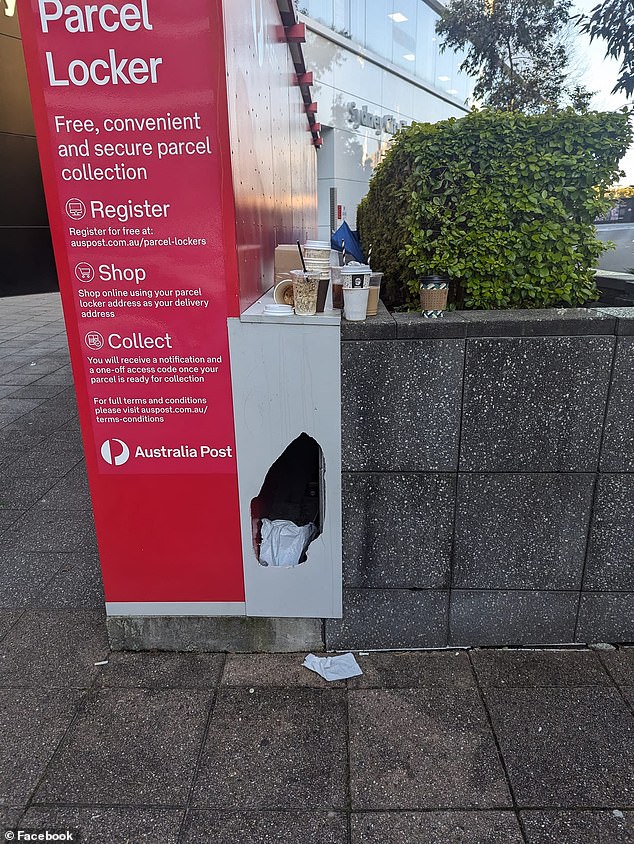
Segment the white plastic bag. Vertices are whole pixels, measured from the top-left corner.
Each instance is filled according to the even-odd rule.
[[[299,526],[288,520],[269,520],[263,517],[261,530],[260,563],[265,566],[286,567],[292,567],[298,565],[303,556],[306,549],[317,532],[316,526],[312,523],[303,526]]]

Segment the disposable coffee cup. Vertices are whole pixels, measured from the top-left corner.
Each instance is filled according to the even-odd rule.
[[[367,265],[351,263],[342,267],[341,270],[344,288],[368,288],[370,283],[371,268]]]
[[[349,321],[364,321],[366,318],[369,287],[358,287],[352,288],[343,287],[344,315],[345,319]]]
[[[332,295],[333,309],[339,310],[343,309],[343,282],[341,273],[342,267],[336,266],[330,268],[331,278]]]
[[[291,273],[293,281],[293,294],[295,314],[301,316],[311,316],[316,314],[320,279],[321,274],[317,272],[298,270],[293,270]]]
[[[377,315],[380,290],[383,274],[381,273],[371,273],[369,291],[367,311],[367,316],[372,316]]]
[[[303,255],[308,267],[308,262],[314,262],[325,263],[326,269],[330,264],[330,256],[331,246],[328,241],[307,240],[303,248]]]
[[[316,311],[318,313],[324,313],[327,294],[330,281],[330,272],[327,270],[319,272],[319,281]]]

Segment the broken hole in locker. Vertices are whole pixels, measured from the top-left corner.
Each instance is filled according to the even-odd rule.
[[[275,567],[291,567],[306,562],[309,544],[322,533],[324,518],[324,477],[325,469],[323,451],[315,439],[303,433],[292,441],[271,466],[267,473],[258,496],[251,501],[251,521],[253,546],[256,558],[261,565]]]

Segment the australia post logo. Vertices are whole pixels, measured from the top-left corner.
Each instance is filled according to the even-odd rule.
[[[130,449],[126,443],[119,439],[108,439],[102,445],[100,451],[103,460],[110,465],[115,466],[122,466],[127,462],[130,456]]]
[[[229,444],[224,447],[218,447],[210,445],[193,446],[185,444],[174,447],[168,447],[163,445],[159,447],[147,447],[140,445],[135,446],[133,456],[129,447],[122,439],[112,438],[104,441],[101,446],[100,453],[103,460],[110,466],[119,467],[127,463],[131,456],[137,459],[153,460],[172,459],[233,459],[235,455],[233,446]]]

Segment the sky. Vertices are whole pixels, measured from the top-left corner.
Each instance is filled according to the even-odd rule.
[[[627,101],[624,94],[614,95],[610,93],[617,79],[618,74],[619,62],[610,58],[605,59],[605,43],[601,40],[596,40],[591,43],[586,35],[579,33],[576,37],[575,43],[578,63],[581,74],[581,82],[586,86],[588,90],[597,92],[591,103],[591,109],[615,111],[625,105]],[[630,149],[621,163],[621,168],[626,171],[626,176],[620,180],[620,184],[634,184],[634,144]],[[600,0],[577,0],[574,4],[579,12],[587,13],[598,4]]]

